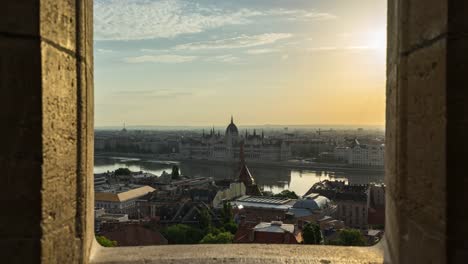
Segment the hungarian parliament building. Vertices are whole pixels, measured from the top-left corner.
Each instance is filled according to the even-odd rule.
[[[187,159],[196,159],[219,160],[232,161],[239,160],[241,146],[243,146],[244,155],[246,160],[261,161],[281,161],[291,159],[291,147],[289,143],[281,139],[270,139],[264,136],[265,133],[257,134],[255,129],[251,135],[246,131],[244,135],[240,135],[237,127],[234,123],[232,116],[231,121],[227,127],[224,136],[212,129],[208,134],[203,133],[200,139],[189,138],[181,140],[179,147],[181,157]]]

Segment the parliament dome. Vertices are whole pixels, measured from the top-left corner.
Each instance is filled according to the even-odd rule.
[[[238,129],[236,125],[235,125],[233,121],[233,117],[231,117],[231,123],[227,126],[226,131],[226,135],[229,134],[238,134]]]

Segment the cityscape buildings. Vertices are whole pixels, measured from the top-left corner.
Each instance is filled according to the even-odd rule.
[[[227,127],[224,135],[217,134],[213,128],[208,135],[203,132],[202,138],[198,140],[192,138],[186,139],[182,139],[179,146],[180,154],[180,158],[193,159],[228,160],[236,160],[239,156],[241,145],[242,144],[244,148],[245,158],[250,160],[277,161],[287,160],[291,158],[291,148],[289,144],[286,140],[278,139],[270,139],[265,137],[264,133],[258,135],[255,129],[251,135],[246,130],[244,135],[241,135],[231,116],[231,121]]]

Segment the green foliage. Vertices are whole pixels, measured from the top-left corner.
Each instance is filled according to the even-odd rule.
[[[131,171],[127,168],[120,168],[116,170],[115,170],[114,174],[118,176],[125,175],[130,175],[131,173]]]
[[[200,221],[199,219],[200,226],[203,230],[207,230],[211,228],[212,224],[212,219],[210,214],[208,210],[207,209],[203,209],[200,213]]]
[[[347,246],[365,246],[366,244],[365,239],[361,232],[359,230],[353,229],[345,229],[340,232],[338,241],[340,245]]]
[[[172,179],[175,180],[179,179],[180,177],[179,171],[179,167],[177,165],[173,165],[171,175]]]
[[[203,239],[199,242],[202,244],[223,244],[232,243],[233,239],[234,239],[234,235],[229,232],[225,232],[215,235],[211,233],[210,233],[203,237]]]
[[[199,242],[203,237],[204,236],[204,232],[200,229],[191,227],[187,225],[181,224],[177,224],[172,226],[171,226],[163,230],[163,234],[168,240],[170,244],[195,244]]]
[[[299,198],[297,194],[293,191],[285,190],[281,191],[283,192],[273,195],[275,197],[279,197],[293,199],[297,199]]]
[[[322,240],[322,235],[320,229],[320,228],[317,224],[309,223],[310,224],[306,224],[303,229],[303,235],[304,243],[307,244],[321,244]]]
[[[230,234],[234,234],[236,233],[238,228],[237,224],[232,221],[231,221],[224,223],[224,224],[222,228],[226,231],[232,233]]]
[[[380,224],[372,226],[373,229],[382,230],[386,229],[384,228],[386,227],[382,224]]]
[[[104,247],[117,247],[118,245],[117,241],[114,241],[109,239],[104,236],[96,236],[96,239],[99,244]]]
[[[227,223],[232,221],[233,220],[232,207],[230,203],[223,203],[223,208],[221,212],[222,219],[224,223]]]

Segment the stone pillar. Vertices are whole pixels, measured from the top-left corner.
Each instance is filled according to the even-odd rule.
[[[2,127],[0,134],[0,185],[3,189],[0,193],[0,252],[5,263],[87,263],[92,240],[93,230],[92,178],[87,181],[87,175],[92,175],[93,137],[93,95],[92,0],[5,0],[0,3],[0,99],[0,120]]]
[[[468,1],[450,0],[388,0],[387,100],[386,135],[386,182],[387,186],[386,209],[386,238],[387,242],[386,261],[396,263],[445,263],[466,262],[467,256],[466,252],[467,227],[468,217],[466,208],[467,194],[466,169],[461,166],[468,164],[468,140],[466,136],[468,125],[466,121],[468,92],[466,88],[468,77]]]

